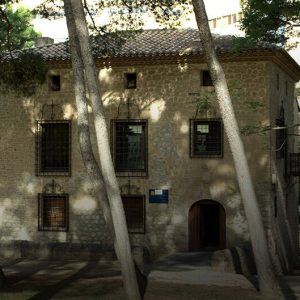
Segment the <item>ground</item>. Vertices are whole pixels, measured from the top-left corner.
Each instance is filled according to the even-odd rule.
[[[3,263],[3,270],[7,278],[7,287],[1,290],[0,295],[0,300],[40,300],[55,299],[78,300],[90,300],[94,299],[109,300],[125,300],[125,296],[121,278],[120,268],[116,261],[56,261],[34,260],[19,259],[17,260]],[[235,274],[222,273],[223,283],[219,279],[215,280],[218,285],[209,284],[208,279],[214,281],[213,274],[207,270],[203,270],[196,276],[200,283],[205,282],[208,284],[189,284],[177,282],[172,279],[174,275],[174,266],[172,261],[170,281],[162,279],[162,282],[159,273],[154,273],[148,277],[148,284],[145,291],[144,300],[229,300],[251,300],[263,300],[258,294],[253,286],[244,276]],[[287,278],[288,285],[299,291],[300,285],[300,276]],[[298,299],[296,293],[286,288],[287,299],[293,300]],[[188,279],[187,273],[191,271],[186,269],[180,271],[176,265],[176,272],[181,274],[182,279],[185,272]],[[160,264],[159,272],[165,272],[164,277],[168,278],[165,266],[163,271]],[[232,276],[236,276],[236,279],[230,287],[229,285]],[[194,277],[196,273],[192,273]]]

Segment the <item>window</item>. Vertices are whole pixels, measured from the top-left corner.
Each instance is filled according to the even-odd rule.
[[[141,195],[123,195],[122,198],[126,219],[129,234],[130,233],[145,233],[145,196]]]
[[[136,73],[125,73],[125,89],[136,89],[137,85],[137,78]]]
[[[114,120],[112,122],[113,128],[112,143],[113,157],[115,166],[115,170],[118,176],[147,176],[147,120]]]
[[[56,121],[52,120],[50,121],[37,121],[36,136],[36,175],[57,175],[70,176],[71,170],[70,164],[71,146],[71,121]]]
[[[277,90],[279,90],[280,78],[279,80],[279,75],[277,72],[276,77],[276,84]]]
[[[276,132],[276,158],[278,159],[283,158],[285,157],[286,145],[286,130],[284,129],[277,129]],[[284,120],[280,119],[276,119],[276,127],[284,127],[285,125]]]
[[[210,74],[208,70],[202,70],[201,73],[201,85],[204,86],[213,86],[213,84]]]
[[[209,120],[205,119],[203,120],[190,120],[190,153],[191,157],[223,157],[223,128],[221,120]]]
[[[51,77],[50,75],[49,90],[54,91],[60,91],[60,76],[58,75],[52,75]]]
[[[290,175],[295,176],[300,176],[300,153],[289,153],[290,168],[289,173]]]
[[[237,15],[235,13],[233,16],[232,14],[233,23],[236,23],[237,21]]]
[[[68,194],[38,194],[38,230],[43,231],[68,231]]]

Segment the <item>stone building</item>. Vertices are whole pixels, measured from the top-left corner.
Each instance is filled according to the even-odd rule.
[[[214,92],[196,30],[150,30],[138,34],[121,45],[109,56],[96,58],[104,107],[110,132],[112,154],[122,194],[132,245],[143,249],[153,258],[174,252],[223,249],[242,244],[250,239],[231,155]],[[79,251],[110,251],[112,244],[98,203],[91,193],[89,180],[82,161],[78,144],[76,114],[70,57],[66,44],[62,43],[39,47],[34,50],[43,55],[49,65],[47,83],[40,86],[33,97],[23,98],[10,91],[1,94],[0,126],[1,148],[0,173],[0,220],[1,254],[7,257],[20,251],[22,255],[35,255],[40,257],[53,254],[58,249],[70,250],[70,255]],[[235,110],[261,211],[272,257],[279,270],[289,268],[297,256],[298,244],[298,192],[299,158],[294,126],[298,121],[294,85],[300,78],[300,68],[284,50],[264,46],[236,54],[230,53],[230,38],[215,37],[216,47],[228,81]],[[94,141],[94,129],[90,130]]]

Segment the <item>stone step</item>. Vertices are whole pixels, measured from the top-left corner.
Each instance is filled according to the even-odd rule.
[[[80,259],[84,260],[93,259],[109,261],[117,259],[113,248],[104,247],[104,246],[100,244],[76,243],[37,243],[26,241],[16,241],[12,242],[0,243],[0,259],[16,259],[20,258],[35,259],[60,260],[65,260]]]

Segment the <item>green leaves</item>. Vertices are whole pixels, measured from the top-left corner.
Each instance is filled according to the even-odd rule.
[[[273,43],[282,46],[290,46],[289,41],[292,37],[300,34],[293,28],[300,25],[300,0],[242,0],[242,7],[243,17],[241,21],[241,29],[245,31],[246,37],[252,40]]]
[[[46,79],[48,68],[40,54],[35,54],[30,51],[27,51],[20,54],[17,58],[13,59],[8,62],[0,64],[0,82],[2,86],[5,90],[6,87],[13,90],[18,94],[26,96],[30,96],[34,94],[38,85],[44,83]]]
[[[31,12],[27,9],[21,7],[14,11],[11,6],[0,6],[0,51],[11,51],[17,49],[27,48],[32,46],[34,44],[34,40],[42,34],[35,32],[32,24],[33,16]]]

